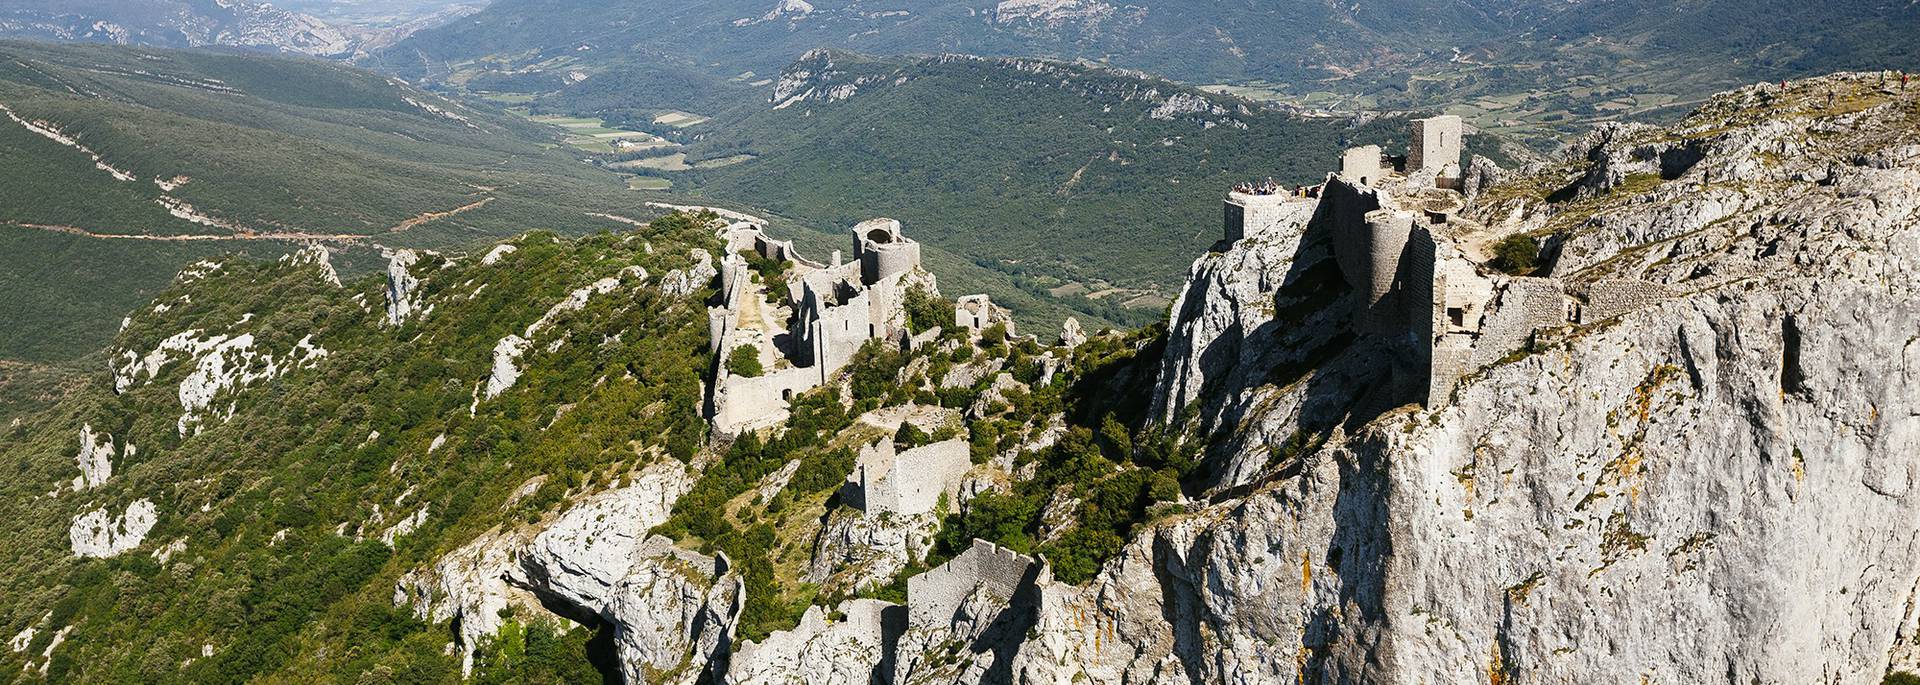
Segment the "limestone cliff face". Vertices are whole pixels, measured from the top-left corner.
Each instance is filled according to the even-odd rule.
[[[1029,682],[1513,682],[1877,682],[1887,670],[1913,668],[1916,658],[1915,473],[1920,461],[1920,397],[1912,392],[1920,364],[1920,171],[1914,99],[1879,89],[1870,75],[1749,89],[1718,98],[1675,130],[1615,130],[1585,141],[1564,160],[1483,192],[1477,215],[1494,237],[1512,230],[1550,230],[1560,251],[1548,274],[1578,284],[1614,276],[1667,285],[1676,297],[1622,316],[1541,336],[1532,349],[1469,375],[1447,405],[1362,411],[1333,428],[1324,446],[1259,470],[1252,489],[1142,534],[1086,588],[1045,588],[1034,636],[1019,648],[1019,678]],[[1204,259],[1176,318],[1165,417],[1186,397],[1198,397],[1200,417],[1235,416],[1224,453],[1247,455],[1293,421],[1286,388],[1243,390],[1238,367],[1208,358],[1267,354],[1243,332],[1277,287],[1284,257],[1257,243]],[[1182,374],[1228,381],[1195,395]],[[1274,398],[1236,413],[1247,396]],[[1236,259],[1252,269],[1215,268]]]

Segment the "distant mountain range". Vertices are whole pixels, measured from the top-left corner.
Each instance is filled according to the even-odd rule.
[[[485,0],[396,0],[370,3],[341,0],[293,0],[282,7],[259,0],[0,0],[0,37],[170,47],[223,47],[326,57],[352,57],[357,51],[383,48],[415,32],[480,10]]]
[[[1882,0],[1827,3],[1778,0],[1470,0],[1343,3],[1174,0],[963,0],[955,3],[926,0],[500,0],[477,14],[414,35],[362,57],[364,64],[434,87],[467,92],[513,92],[546,103],[591,101],[575,114],[603,114],[625,109],[713,109],[745,83],[761,83],[807,50],[826,46],[873,54],[956,54],[1063,58],[1149,72],[1254,98],[1328,112],[1444,110],[1465,116],[1473,126],[1548,147],[1590,125],[1617,119],[1673,120],[1710,93],[1744,82],[1797,78],[1838,69],[1920,69],[1920,2]],[[611,81],[624,85],[621,94],[603,91]]]
[[[8,0],[0,5],[0,36],[9,37],[173,47],[223,46],[264,49],[319,56],[336,56],[350,53],[354,45],[345,32],[316,18],[302,14],[280,10],[267,3],[242,0]]]
[[[1466,53],[1527,55],[1555,43],[1585,55],[1598,48],[1582,42],[1590,37],[1615,50],[1644,49],[1680,57],[1752,58],[1762,63],[1804,70],[1846,61],[1913,58],[1912,30],[1920,26],[1920,7],[1905,0],[1871,0],[1831,3],[1766,0],[1700,0],[1678,3],[1647,0],[1385,0],[1361,3],[1180,0],[963,0],[959,2],[919,0],[500,0],[469,20],[421,33],[389,54],[389,67],[431,74],[482,56],[537,51],[545,54],[641,52],[726,69],[766,71],[814,47],[838,47],[873,53],[930,52],[1061,57],[1095,60],[1197,82],[1345,78],[1367,71],[1452,63]]]

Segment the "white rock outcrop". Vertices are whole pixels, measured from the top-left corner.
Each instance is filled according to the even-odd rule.
[[[672,269],[663,276],[660,285],[661,292],[669,297],[685,297],[713,282],[719,274],[710,252],[696,249],[689,253],[695,264],[686,269]]]
[[[420,261],[420,253],[409,249],[384,251],[388,260],[387,275],[387,309],[386,324],[392,326],[401,326],[420,308],[419,280],[409,270]]]
[[[70,526],[69,535],[72,552],[79,557],[114,557],[138,547],[157,521],[157,508],[150,500],[142,499],[130,504],[122,515],[115,517],[105,508],[96,509],[76,517]]]
[[[73,482],[74,490],[97,487],[113,475],[111,459],[114,455],[115,447],[111,436],[103,433],[96,436],[90,424],[84,424],[79,434],[80,446],[76,458],[76,464],[81,473]]]

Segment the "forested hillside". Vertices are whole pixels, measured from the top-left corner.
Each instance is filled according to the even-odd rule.
[[[390,326],[386,280],[372,275],[339,283],[316,248],[279,261],[231,259],[198,263],[133,318],[115,342],[111,375],[101,368],[56,407],[7,427],[0,455],[16,472],[0,486],[6,576],[0,579],[0,625],[18,642],[0,654],[6,679],[104,683],[302,681],[454,682],[461,662],[441,651],[448,634],[392,603],[397,576],[495,525],[535,519],[565,496],[605,487],[653,460],[689,460],[704,440],[699,377],[705,361],[703,289],[669,295],[658,287],[673,270],[690,267],[689,250],[712,248],[710,226],[682,214],[639,230],[567,240],[545,232],[520,237],[489,260],[424,257],[413,267],[426,310]],[[549,323],[541,351],[528,353],[514,392],[479,400],[496,341],[538,319]],[[563,655],[570,672],[593,672],[584,657],[589,632],[542,633],[539,656]],[[583,297],[574,292],[601,279],[617,284]],[[106,551],[140,538],[149,542],[133,554]],[[98,510],[103,530],[75,520]]]
[[[961,57],[899,59],[820,50],[787,67],[762,108],[735,122],[721,123],[684,149],[695,168],[681,173],[627,167],[674,181],[677,192],[696,192],[760,206],[822,226],[846,226],[873,213],[900,218],[917,238],[1011,276],[1030,295],[1066,295],[1081,309],[1136,324],[1158,318],[1193,256],[1219,238],[1216,227],[1193,218],[1212,215],[1225,189],[1236,182],[1269,176],[1294,184],[1318,182],[1344,145],[1366,143],[1400,145],[1405,119],[1391,117],[1365,122],[1336,118],[1306,118],[1136,74],[1061,62]],[[699,160],[751,159],[703,170]],[[1125,291],[1089,300],[1083,296],[1115,288]]]

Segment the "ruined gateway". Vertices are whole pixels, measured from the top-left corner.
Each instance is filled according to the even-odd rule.
[[[1839,75],[1786,92],[1758,86],[1718,96],[1676,127],[1605,126],[1545,163],[1507,172],[1480,158],[1460,164],[1457,121],[1423,121],[1407,159],[1351,150],[1324,184],[1305,189],[1244,186],[1227,196],[1225,239],[1194,263],[1171,316],[1152,403],[1155,420],[1207,441],[1208,480],[1182,513],[1149,524],[1087,584],[1056,583],[1047,561],[980,542],[944,565],[911,577],[905,605],[866,598],[808,610],[798,627],[728,650],[740,592],[725,560],[665,550],[644,537],[690,480],[678,464],[581,507],[531,540],[482,539],[403,582],[394,599],[472,632],[527,588],[591,609],[615,626],[628,677],[682,667],[669,682],[784,683],[1868,683],[1920,665],[1920,513],[1915,492],[1920,436],[1920,102],[1863,76]],[[948,456],[934,482],[889,484],[886,515],[921,511],[933,494],[966,496]],[[1518,233],[1543,238],[1542,268],[1522,276],[1491,267],[1491,245]],[[887,468],[849,478],[850,496],[901,473],[890,442],[872,456]],[[595,536],[597,513],[622,512],[623,537]],[[815,345],[791,367],[806,370],[841,353]],[[821,287],[799,295],[846,302],[865,293]],[[1830,87],[1846,95],[1844,109],[1815,102]],[[1309,449],[1275,450],[1304,434]],[[895,339],[876,322],[864,338]],[[862,284],[899,274],[883,267]]]

